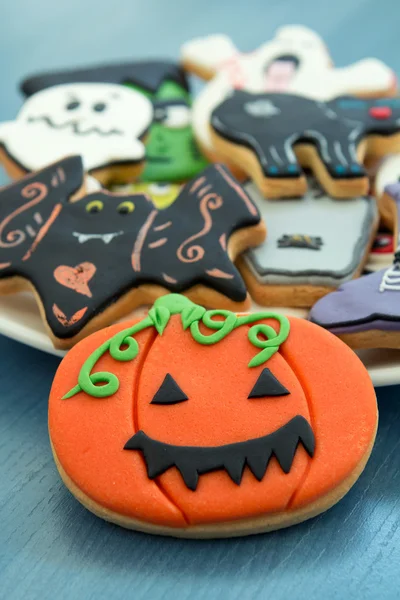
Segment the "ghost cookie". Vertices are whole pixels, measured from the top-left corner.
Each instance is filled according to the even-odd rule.
[[[341,198],[354,197],[368,193],[369,181],[362,162],[368,155],[381,156],[400,149],[400,98],[368,100],[351,97],[339,97],[328,102],[319,102],[291,94],[253,94],[242,91],[236,91],[214,110],[211,119],[211,134],[215,147],[222,159],[226,155],[230,161],[240,166],[256,183],[262,194],[269,198],[298,196],[304,194],[306,189],[306,180],[301,167],[309,167],[330,196]]]
[[[378,214],[375,199],[370,196],[354,198],[344,202],[332,198],[324,193],[315,181],[310,176],[306,195],[302,198],[292,198],[284,201],[264,199],[253,184],[246,185],[246,190],[256,204],[268,227],[268,237],[260,246],[248,250],[239,257],[237,264],[252,297],[259,305],[272,306],[311,307],[318,299],[343,283],[360,275],[369,253],[378,224]]]
[[[184,292],[193,299],[209,306],[236,307],[241,310],[249,306],[250,301],[243,281],[233,262],[242,251],[263,241],[266,230],[255,205],[244,190],[221,164],[210,166],[181,190],[173,203],[159,212],[147,194],[113,194],[102,190],[86,193],[82,161],[78,156],[65,159],[0,191],[0,293],[11,293],[26,289],[34,291],[48,332],[56,347],[69,348],[81,338],[129,313],[137,306],[151,302],[166,291]]]
[[[329,100],[342,94],[353,94],[367,96],[379,96],[394,95],[396,90],[396,79],[393,71],[380,61],[373,58],[365,59],[343,68],[333,68],[331,58],[323,41],[317,33],[305,27],[291,25],[278,29],[273,39],[265,43],[251,53],[241,53],[226,35],[214,35],[189,41],[181,49],[181,62],[187,70],[209,81],[194,102],[193,111],[193,123],[196,136],[205,154],[214,159],[214,146],[208,128],[213,110],[230,95],[233,90],[242,90],[254,93],[273,92],[283,92],[296,93],[318,100]]]
[[[152,102],[154,107],[154,116],[146,143],[146,165],[140,179],[146,182],[183,182],[193,177],[206,166],[206,161],[202,155],[195,140],[191,124],[191,96],[187,78],[182,68],[172,61],[152,60],[102,65],[96,65],[72,70],[44,73],[25,79],[21,85],[22,92],[28,96],[52,86],[69,83],[109,83],[126,85],[142,94]]]
[[[151,533],[185,537],[230,537],[268,531],[299,523],[328,509],[346,494],[362,472],[372,448],[377,426],[377,408],[374,390],[368,374],[358,357],[334,336],[309,322],[268,311],[242,315],[223,310],[209,311],[181,296],[173,294],[159,298],[144,319],[112,326],[87,338],[67,354],[56,373],[49,398],[49,429],[54,458],[63,481],[76,498],[94,514],[125,527]]]
[[[104,185],[114,181],[127,182],[137,177],[144,167],[145,151],[143,139],[152,121],[153,109],[151,102],[141,94],[129,88],[113,84],[89,83],[78,83],[55,86],[41,91],[31,96],[25,103],[14,121],[0,123],[0,160],[12,178],[17,178],[29,172],[38,170],[51,163],[70,155],[78,154],[82,156],[85,170],[94,176]]]
[[[392,212],[392,225],[397,246],[393,262],[389,268],[378,271],[351,282],[346,283],[336,291],[322,298],[312,309],[309,316],[310,320],[329,330],[337,335],[353,348],[378,348],[383,347],[400,348],[400,267],[399,236],[400,214],[400,182],[386,186],[385,193],[386,216],[389,218],[389,205]]]

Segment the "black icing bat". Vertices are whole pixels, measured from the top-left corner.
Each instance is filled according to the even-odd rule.
[[[117,195],[101,191],[84,196],[71,203],[70,197],[85,181],[80,157],[71,157],[32,175],[0,192],[0,277],[4,286],[10,277],[17,275],[32,283],[41,299],[48,324],[54,336],[59,339],[74,337],[95,317],[130,291],[144,284],[154,284],[175,292],[183,292],[199,283],[211,288],[235,302],[246,300],[246,289],[242,279],[229,257],[229,241],[234,231],[260,224],[258,210],[232,175],[221,165],[212,165],[182,189],[174,203],[160,212],[145,194]],[[38,218],[38,207],[42,207],[37,228],[30,228]],[[34,203],[32,190],[33,190],[42,197]]]

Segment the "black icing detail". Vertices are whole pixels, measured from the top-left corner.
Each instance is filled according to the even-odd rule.
[[[89,135],[95,133],[102,137],[106,137],[118,135],[123,135],[123,131],[115,128],[105,131],[102,130],[97,127],[91,127],[87,129],[84,129],[84,126],[73,120],[64,122],[60,124],[54,122],[49,115],[34,116],[28,117],[28,122],[32,123],[41,121],[46,123],[50,127],[53,129],[60,130],[66,129],[73,132],[76,136],[84,136]]]
[[[76,100],[69,102],[66,106],[66,110],[71,111],[75,110],[80,107],[80,102]]]
[[[136,61],[127,63],[100,65],[61,71],[46,72],[27,78],[22,82],[20,87],[23,94],[28,97],[37,92],[56,85],[71,83],[102,83],[131,84],[142,88],[150,93],[155,94],[164,81],[173,81],[189,92],[188,80],[182,68],[178,65],[171,61]]]
[[[266,178],[299,178],[302,174],[302,170],[293,152],[293,147],[297,144],[311,144],[331,177],[338,180],[366,177],[365,168],[357,160],[357,147],[367,135],[389,136],[400,132],[400,98],[364,99],[349,97],[340,97],[328,102],[317,101],[296,95],[273,93],[252,94],[238,89],[212,112],[211,122],[212,128],[220,137],[239,145],[249,148],[256,156]]]
[[[258,481],[263,479],[270,460],[274,455],[285,474],[289,474],[298,445],[302,443],[309,456],[313,457],[315,449],[315,439],[311,426],[304,417],[298,415],[272,433],[256,439],[213,447],[191,447],[171,445],[153,439],[146,435],[143,431],[139,431],[129,439],[123,449],[141,451],[145,460],[149,479],[154,479],[173,467],[178,469],[187,487],[194,492],[197,488],[199,475],[224,468],[235,484],[240,485],[246,464]]]
[[[314,250],[319,250],[323,244],[323,239],[319,236],[312,236],[304,234],[293,234],[289,235],[284,235],[276,241],[279,248],[300,248]]]
[[[36,289],[42,303],[47,324],[56,338],[65,339],[75,336],[98,314],[117,301],[130,290],[145,284],[156,284],[179,294],[196,285],[204,285],[237,302],[244,301],[247,293],[242,277],[232,262],[227,251],[229,239],[234,231],[260,224],[260,216],[254,204],[226,168],[219,165],[212,165],[183,187],[174,203],[159,212],[145,194],[123,196],[124,202],[134,204],[134,211],[122,214],[117,210],[122,197],[100,191],[84,196],[72,203],[67,200],[83,184],[83,168],[79,156],[67,159],[23,179],[0,191],[0,225],[5,222],[3,232],[0,228],[0,242],[9,239],[14,230],[23,229],[25,240],[18,247],[0,243],[0,279],[18,276],[30,281]],[[37,207],[25,211],[9,220],[9,216],[22,204],[27,204],[33,197],[22,198],[21,192],[31,181],[47,185],[49,194],[40,204],[43,220],[47,219],[55,204],[60,203],[60,209],[31,253],[26,254],[34,241],[24,228],[31,224]],[[101,210],[93,214],[85,209],[91,201],[100,201]],[[63,267],[62,282],[54,274],[58,267]],[[63,180],[56,180],[59,169],[65,174]],[[52,187],[52,180],[58,187]]]
[[[106,110],[107,106],[104,102],[98,102],[93,106],[93,110],[96,112],[103,112]]]
[[[168,373],[165,377],[160,387],[152,399],[151,404],[168,405],[180,403],[188,400],[188,396],[183,392],[179,386],[175,381],[172,376]]]
[[[279,62],[285,62],[293,64],[296,67],[296,71],[300,65],[300,61],[299,57],[293,54],[283,54],[281,55],[276,56],[271,60],[269,60],[267,64],[265,66],[265,70],[268,71],[268,70],[274,63]]]
[[[264,368],[257,380],[248,397],[248,399],[255,399],[267,397],[273,397],[289,395],[290,393],[279,381],[272,373],[269,368]]]
[[[153,102],[154,110],[154,115],[153,120],[156,122],[163,123],[167,119],[168,115],[168,110],[172,107],[185,107],[189,109],[189,103],[182,99],[171,99],[169,100],[165,100],[157,101]]]
[[[375,238],[373,243],[372,250],[379,250],[383,248],[387,248],[392,242],[391,237],[388,233],[387,235],[382,235],[378,237]],[[400,257],[400,253],[399,252],[399,256],[398,259]]]

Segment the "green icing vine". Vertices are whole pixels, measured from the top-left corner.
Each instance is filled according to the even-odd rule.
[[[249,362],[248,367],[256,367],[268,361],[271,356],[279,350],[279,346],[286,340],[289,334],[290,326],[289,320],[285,316],[271,312],[261,312],[239,316],[228,310],[208,310],[194,303],[184,296],[177,294],[171,294],[158,298],[145,318],[131,327],[121,331],[105,342],[90,355],[81,368],[78,378],[78,383],[62,399],[67,399],[82,391],[93,397],[104,398],[112,395],[119,389],[119,380],[115,374],[108,372],[92,372],[98,360],[108,351],[111,357],[118,361],[133,361],[139,353],[139,346],[134,337],[137,333],[152,326],[162,335],[172,315],[180,314],[183,330],[189,329],[193,339],[203,345],[211,345],[219,342],[235,329],[243,325],[256,323],[249,328],[248,339],[255,347],[261,349]],[[256,322],[271,318],[279,322],[280,328],[278,333],[269,325]],[[203,334],[200,330],[200,322],[213,332],[209,334]],[[214,320],[218,316],[222,316],[225,320]]]

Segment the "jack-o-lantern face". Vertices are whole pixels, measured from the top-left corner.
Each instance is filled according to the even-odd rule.
[[[374,389],[360,360],[337,338],[307,322],[269,313],[239,316],[227,311],[206,311],[183,297],[172,295],[159,299],[147,317],[127,328],[126,323],[104,330],[83,341],[66,356],[56,376],[50,399],[50,433],[57,464],[66,484],[87,507],[106,518],[134,528],[181,535],[226,535],[287,525],[322,511],[340,498],[358,477],[372,448],[377,419]]]

